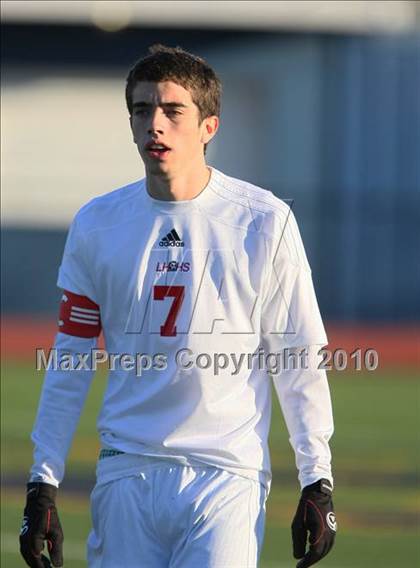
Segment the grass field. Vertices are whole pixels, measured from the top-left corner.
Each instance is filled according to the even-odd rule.
[[[384,372],[379,370],[373,373],[329,374],[335,414],[336,431],[332,444],[336,488],[335,503],[339,525],[339,531],[334,551],[320,565],[332,568],[400,568],[420,566],[419,528],[420,524],[419,473],[419,422],[420,382],[413,372]],[[2,528],[2,567],[13,568],[24,566],[18,554],[17,537],[21,521],[25,490],[24,484],[31,460],[29,434],[35,414],[42,378],[31,366],[8,362],[2,366],[2,465],[3,475],[1,512]],[[104,386],[104,374],[99,374],[96,378],[81,420],[68,462],[66,480],[61,489],[58,503],[65,534],[65,566],[75,568],[86,566],[84,559],[84,543],[89,530],[88,487],[93,478],[98,446],[94,425]],[[268,505],[266,535],[261,564],[262,568],[283,568],[296,566],[291,554],[290,525],[298,499],[298,490],[293,456],[276,399],[275,401],[270,445],[273,465],[273,483]]]

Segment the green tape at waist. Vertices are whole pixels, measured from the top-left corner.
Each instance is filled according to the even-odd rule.
[[[109,449],[102,449],[100,452],[99,456],[99,460],[109,457],[111,457],[122,454],[126,453],[121,451]]]

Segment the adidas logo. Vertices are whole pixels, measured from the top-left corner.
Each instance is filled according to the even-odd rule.
[[[159,243],[159,246],[164,247],[184,247],[184,243],[179,236],[174,227],[165,237],[163,237]]]

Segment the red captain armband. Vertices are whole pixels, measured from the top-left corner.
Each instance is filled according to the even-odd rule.
[[[58,323],[59,331],[69,335],[86,338],[92,338],[100,336],[101,328],[100,311],[99,306],[87,297],[64,290],[60,305],[59,318]]]

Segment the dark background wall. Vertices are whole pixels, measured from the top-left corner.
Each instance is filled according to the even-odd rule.
[[[154,42],[180,45],[206,57],[219,73],[224,84],[222,126],[216,141],[209,149],[209,162],[226,173],[268,188],[283,198],[292,199],[312,267],[322,313],[327,318],[340,321],[420,321],[420,272],[419,261],[420,187],[419,168],[420,146],[420,36],[369,36],[168,29],[128,29],[111,35],[88,26],[3,25],[2,34],[2,63],[4,71],[12,70],[14,75],[33,66],[48,65],[52,75],[67,68],[95,74],[113,71],[124,77],[127,69]],[[4,313],[54,314],[59,296],[55,283],[67,227],[52,228],[5,222],[2,232],[2,306]]]

